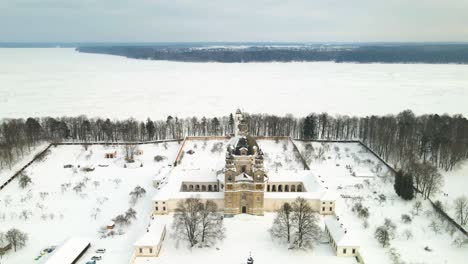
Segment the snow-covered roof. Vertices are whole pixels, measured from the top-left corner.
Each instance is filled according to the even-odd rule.
[[[75,260],[90,244],[90,239],[74,237],[66,241],[63,245],[58,248],[55,252],[44,264],[72,264]]]
[[[156,216],[150,223],[150,225],[147,232],[135,242],[134,246],[156,246],[160,243],[162,235],[169,224],[171,219],[171,216],[167,215],[163,215],[159,216]]]
[[[265,192],[265,198],[275,199],[284,198],[292,198],[301,197],[311,199],[320,199],[326,195],[327,191],[312,172],[308,170],[280,170],[276,171],[268,171],[268,184],[276,184],[287,183],[291,182],[302,183],[305,191],[301,192]]]
[[[181,166],[179,166],[174,168],[168,176],[167,176],[165,181],[162,181],[156,193],[153,197],[153,201],[163,201],[171,199],[179,199],[188,198],[192,197],[197,196],[203,199],[223,199],[225,195],[221,192],[182,192],[181,189],[183,182],[216,183],[218,179],[225,178],[223,174],[218,174],[218,170],[210,168],[189,169],[185,169]]]
[[[339,221],[338,220],[335,216],[326,216],[324,220],[326,226],[330,233],[330,234],[335,242],[338,246],[358,246],[358,242],[354,235],[348,230],[344,224]]]

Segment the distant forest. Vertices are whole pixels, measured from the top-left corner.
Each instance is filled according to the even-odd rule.
[[[246,118],[251,135],[262,136],[289,136],[300,139],[345,140],[358,139],[367,145],[389,162],[403,168],[416,160],[430,163],[444,170],[450,170],[460,162],[468,158],[468,120],[460,115],[451,116],[434,114],[417,116],[409,110],[395,115],[358,117],[342,116],[331,116],[326,113],[314,114],[299,118],[291,115],[281,116],[262,114],[247,114]],[[52,118],[3,119],[0,124],[0,170],[9,167],[39,142],[46,141],[56,142],[69,141],[89,142],[146,141],[172,139],[180,139],[186,136],[220,136],[233,134],[234,128],[234,120],[232,114],[220,117],[182,118],[168,116],[166,120],[149,120],[144,121],[132,119],[122,120],[112,120],[104,118],[94,118],[90,119],[85,116]]]
[[[207,46],[200,46],[160,45],[128,46],[124,45],[108,46],[84,46],[76,48],[78,52],[106,54],[124,56],[129,58],[172,61],[189,62],[221,62],[225,63],[258,62],[324,61],[366,63],[421,63],[444,64],[450,63],[457,64],[468,64],[468,44],[425,44],[359,45],[325,45],[308,45],[288,46],[284,45],[270,46],[225,46],[221,47]]]

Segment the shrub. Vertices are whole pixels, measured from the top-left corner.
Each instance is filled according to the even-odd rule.
[[[401,216],[401,220],[402,222],[408,224],[406,223],[411,223],[412,220],[410,216],[406,214],[402,214]]]
[[[166,157],[165,156],[157,155],[154,157],[154,161],[156,162],[160,162],[166,159]]]

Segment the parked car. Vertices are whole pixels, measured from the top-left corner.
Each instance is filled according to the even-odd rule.
[[[85,263],[87,264],[96,264],[96,261],[95,260],[91,260],[87,262]]]
[[[93,256],[91,259],[95,261],[97,260],[101,260],[103,258],[100,256]]]
[[[99,253],[101,254],[106,252],[106,249],[102,248],[101,248],[99,249],[98,249],[94,252]]]

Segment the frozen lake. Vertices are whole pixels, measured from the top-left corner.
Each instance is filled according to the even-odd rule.
[[[239,106],[250,112],[304,115],[310,112],[328,112],[334,114],[360,115],[397,113],[405,109],[411,109],[418,114],[427,113],[461,113],[468,117],[468,65],[392,64],[361,64],[322,62],[224,64],[220,63],[190,63],[136,60],[117,56],[79,53],[73,49],[46,48],[42,49],[0,49],[0,118],[12,117],[81,115],[121,118],[134,117],[138,119],[164,118],[168,115],[189,116],[205,116],[226,115]]]

